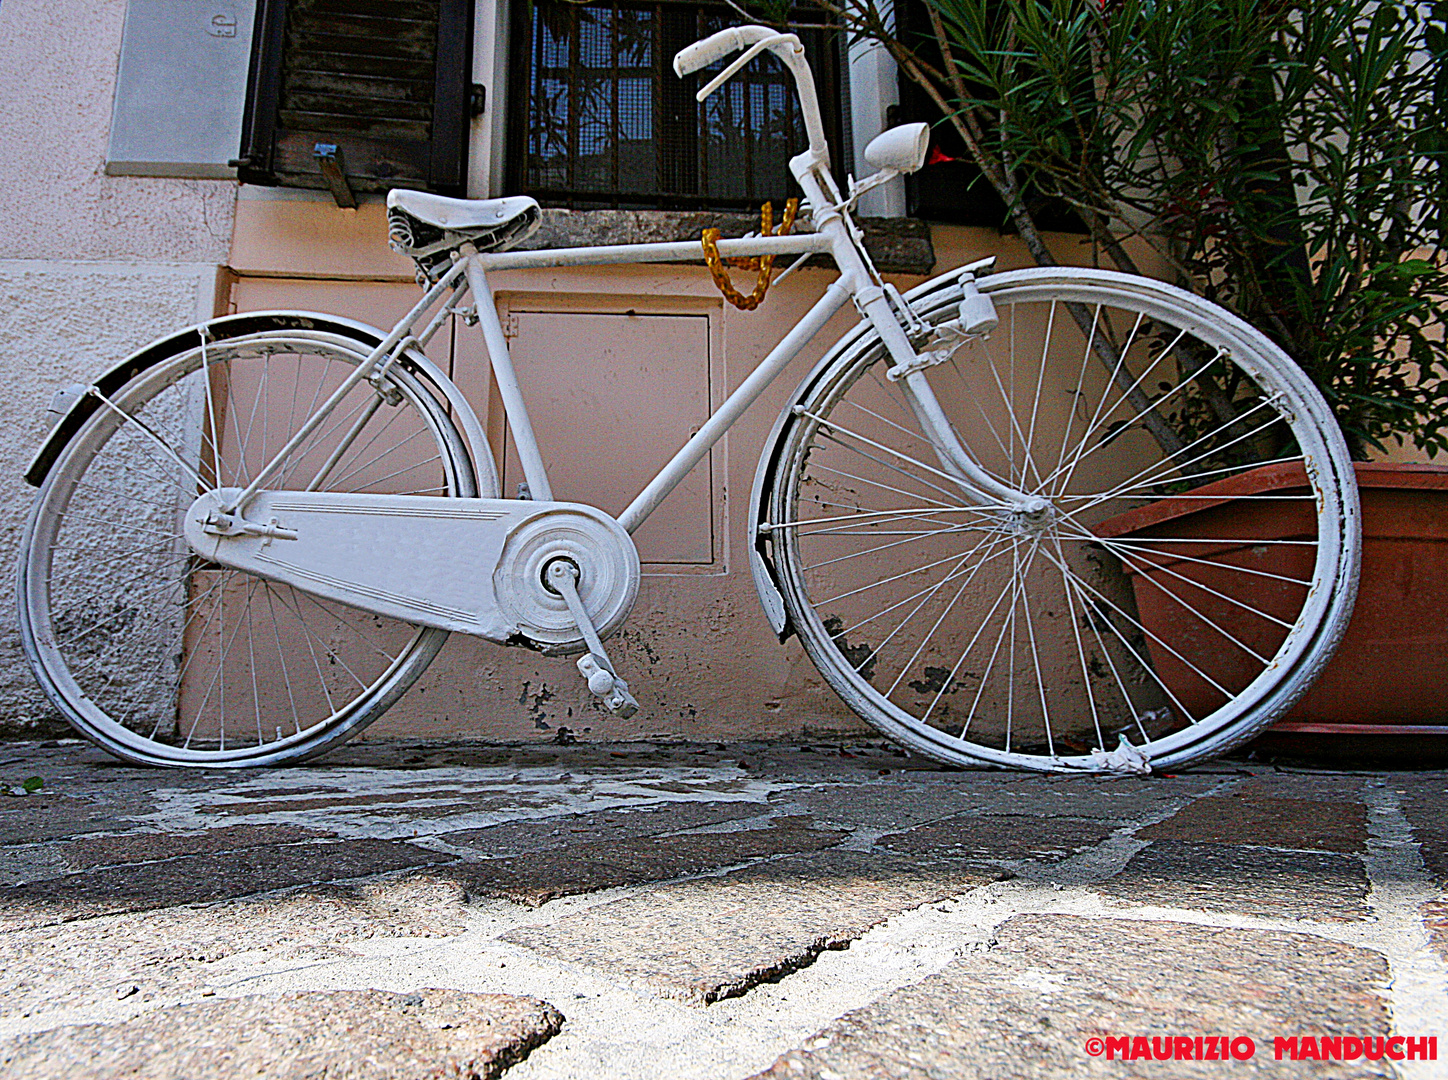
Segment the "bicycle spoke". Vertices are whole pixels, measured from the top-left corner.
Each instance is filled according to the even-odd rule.
[[[839,639],[910,602],[924,594],[930,587],[925,587],[884,609],[843,629],[830,634],[830,638]],[[1002,553],[989,550],[979,565],[983,565],[992,561]],[[991,537],[986,537],[976,544],[966,555],[974,554]],[[992,543],[992,548],[997,547],[1010,538],[1003,536],[996,536]]]

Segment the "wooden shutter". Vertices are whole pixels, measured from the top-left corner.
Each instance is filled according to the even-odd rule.
[[[458,196],[465,193],[472,0],[259,0],[238,175],[246,183],[327,189],[315,149],[318,144],[335,144],[342,152],[348,184],[356,191],[384,191],[393,187],[419,188]]]

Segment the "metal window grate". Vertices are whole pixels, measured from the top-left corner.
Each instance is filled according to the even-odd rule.
[[[552,205],[636,208],[740,208],[789,194],[793,184],[786,161],[807,144],[793,85],[787,70],[770,56],[751,66],[700,106],[693,98],[700,76],[678,79],[670,68],[674,54],[683,46],[739,21],[737,13],[725,6],[661,0],[645,4],[609,0],[582,5],[564,0],[538,0],[520,6],[514,57],[527,57],[513,75],[513,187]],[[838,147],[839,103],[838,40],[829,26],[800,32],[818,81],[827,132]]]

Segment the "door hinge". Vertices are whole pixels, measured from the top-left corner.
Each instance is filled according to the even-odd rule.
[[[519,334],[519,321],[517,315],[510,313],[506,313],[501,320],[501,324],[505,338],[509,340],[516,338]]]

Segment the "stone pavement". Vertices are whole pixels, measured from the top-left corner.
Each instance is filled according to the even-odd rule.
[[[1448,1077],[1448,773],[1290,771],[1223,761],[1179,776],[1103,780],[944,770],[863,740],[831,745],[348,746],[314,767],[245,773],[148,771],[124,767],[83,743],[0,744],[0,784],[42,776],[37,794],[0,798],[0,1075],[8,1077],[325,1078],[840,1078],[1301,1076],[1306,1077]]]

